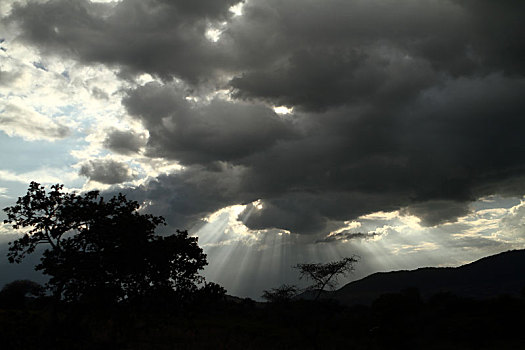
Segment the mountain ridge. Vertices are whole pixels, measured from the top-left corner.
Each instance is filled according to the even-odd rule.
[[[370,304],[382,294],[396,293],[408,288],[417,288],[424,299],[439,293],[451,293],[459,296],[480,299],[494,297],[505,294],[516,296],[523,292],[525,285],[525,249],[521,250],[512,250],[486,257],[458,267],[425,267],[414,270],[404,270],[385,272],[378,272],[356,281],[350,282],[336,291],[323,293],[322,298],[334,299],[344,304],[350,305],[357,304]],[[306,293],[304,299],[309,299]]]

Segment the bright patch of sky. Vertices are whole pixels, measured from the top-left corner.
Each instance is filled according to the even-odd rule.
[[[293,107],[289,108],[285,106],[276,106],[278,107],[273,107],[274,112],[278,114],[289,114],[293,113]]]
[[[44,167],[61,167],[65,165],[72,165],[76,162],[75,158],[70,153],[70,149],[83,147],[87,144],[82,139],[68,138],[52,142],[30,142],[26,141],[20,137],[11,137],[4,133],[0,132],[0,143],[3,149],[8,151],[0,152],[0,162],[2,165],[2,170],[7,170],[19,172],[25,172]]]
[[[222,31],[221,29],[215,28],[211,27],[213,28],[208,29],[205,34],[207,39],[213,42],[217,42],[220,38]]]
[[[245,4],[245,2],[239,2],[239,3],[231,7],[230,8],[229,10],[236,16],[241,16],[243,13],[243,8]]]
[[[229,22],[220,22],[222,23],[209,24],[209,27],[205,33],[207,39],[213,42],[217,42],[221,39],[221,35],[226,29]],[[233,6],[228,10],[234,15],[234,17],[240,16],[243,14],[242,10],[244,6],[245,2],[241,2]]]

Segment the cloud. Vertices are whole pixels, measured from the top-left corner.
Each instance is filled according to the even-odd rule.
[[[421,89],[438,83],[445,76],[474,76],[491,72],[505,71],[511,74],[523,74],[523,47],[520,41],[525,35],[519,12],[524,6],[516,1],[498,4],[488,1],[402,1],[394,2],[381,0],[363,1],[288,1],[268,0],[247,2],[243,9],[244,14],[222,35],[230,37],[243,60],[251,64],[231,82],[237,96],[245,98],[262,98],[273,101],[278,105],[290,105],[310,109],[326,109],[330,106],[374,102],[391,103],[417,93]]]
[[[510,209],[508,214],[502,219],[501,224],[500,230],[496,233],[496,238],[506,243],[513,244],[513,248],[521,248],[525,242],[525,202],[523,199],[519,204],[515,206]]]
[[[147,211],[165,217],[171,226],[181,229],[188,229],[209,215],[225,207],[241,203],[248,203],[254,201],[253,194],[244,192],[239,184],[245,170],[241,167],[232,166],[225,163],[219,163],[215,169],[208,169],[198,165],[185,167],[184,170],[167,175],[163,174],[133,189],[121,190],[130,198],[144,204]]]
[[[146,138],[143,134],[139,134],[131,130],[126,130],[110,129],[103,143],[104,147],[105,147],[117,153],[125,155],[130,155],[138,153],[142,147],[146,146]]]
[[[120,162],[110,159],[93,159],[95,160],[90,160],[82,164],[80,168],[79,175],[88,177],[90,180],[99,182],[103,184],[116,184],[125,182],[134,179],[134,176],[132,171],[126,163]]]
[[[357,239],[372,239],[380,234],[373,232],[364,233],[360,232],[356,232],[342,231],[343,232],[338,232],[334,234],[329,235],[322,239],[316,241],[316,243],[329,243],[341,241],[345,241]]]
[[[226,197],[218,195],[211,206],[202,206],[200,214],[205,215],[222,207],[262,199],[263,208],[242,219],[247,227],[255,230],[274,228],[309,234],[330,232],[334,223],[353,219],[372,212],[401,210],[419,217],[424,225],[431,226],[453,221],[468,213],[468,203],[486,195],[503,192],[507,195],[523,194],[522,176],[525,165],[521,156],[524,146],[520,132],[524,127],[521,113],[525,108],[521,95],[524,90],[524,80],[495,74],[484,77],[449,79],[441,85],[426,89],[409,101],[389,110],[382,110],[381,105],[364,107],[345,107],[322,112],[295,112],[285,119],[264,111],[261,107],[222,101],[193,105],[182,97],[184,93],[169,91],[174,88],[154,84],[132,91],[124,102],[128,112],[143,122],[150,134],[148,143],[149,155],[176,159],[187,165],[200,164],[205,174],[195,176],[197,168],[192,168],[193,181],[204,180],[199,185],[191,184],[200,190],[192,193],[192,198],[216,193],[208,177],[218,178],[231,176],[224,166],[217,167],[217,161],[229,163],[243,170],[236,175],[237,183],[231,183],[228,192],[238,191],[238,195]],[[170,177],[158,179],[171,183]],[[224,108],[232,113],[223,113]]]
[[[143,156],[172,161],[185,167],[172,174],[162,175],[129,192],[174,219],[177,225],[188,225],[224,207],[261,200],[262,208],[256,210],[248,205],[240,217],[247,227],[255,230],[275,228],[306,234],[333,232],[345,222],[376,211],[408,213],[419,217],[423,225],[431,226],[451,222],[469,212],[469,202],[490,194],[523,195],[525,191],[524,129],[525,93],[525,30],[522,24],[523,3],[517,1],[497,2],[490,1],[450,0],[404,1],[366,0],[288,1],[272,0],[246,1],[239,17],[228,10],[237,1],[128,1],[112,4],[56,0],[15,6],[8,20],[17,24],[21,40],[38,48],[43,55],[57,55],[88,64],[101,63],[120,70],[120,77],[130,81],[121,103],[134,121],[140,122],[149,135],[147,142],[136,133],[111,130],[102,144],[115,153],[131,155],[144,148]],[[100,162],[86,163],[83,174],[107,184],[131,179],[123,163]],[[132,78],[146,72],[157,81],[139,86]],[[293,107],[293,113],[283,115],[274,114],[273,106]],[[215,42],[206,38],[207,31],[220,28],[221,35]]]
[[[75,58],[86,63],[102,63],[122,68],[123,74],[147,72],[167,79],[176,76],[195,81],[213,73],[217,63],[223,62],[229,54],[206,39],[205,34],[210,24],[221,23],[234,15],[228,9],[239,1],[233,0],[204,0],[192,1],[190,5],[186,1],[142,0],[133,0],[114,3],[99,3],[83,0],[74,3],[64,0],[54,0],[45,2],[29,2],[24,5],[15,5],[9,17],[9,21],[17,23],[21,31],[21,38],[39,47],[41,51],[47,54],[57,54]]]
[[[32,171],[24,172],[19,173],[7,170],[0,170],[0,180],[11,182],[16,182],[26,184],[36,180],[43,184],[52,184],[68,182],[73,182],[78,178],[78,174],[73,172],[69,172],[64,169],[47,167],[43,167]]]
[[[0,129],[10,136],[19,136],[27,140],[45,140],[52,141],[69,136],[70,132],[68,127],[46,116],[36,112],[14,104],[7,103],[3,105],[0,111]]]
[[[468,204],[464,202],[460,202],[443,200],[439,200],[435,201],[428,201],[411,205],[400,211],[400,215],[411,215],[419,217],[423,226],[434,226],[448,222],[455,221],[458,217],[467,215],[469,212]]]
[[[215,98],[205,103],[193,103],[186,98],[185,91],[178,85],[161,85],[157,83],[150,83],[129,92],[123,102],[129,113],[140,120],[149,132],[149,137],[146,153],[153,157],[163,157],[177,160],[184,164],[203,164],[218,161],[235,161],[270,148],[280,141],[293,138],[295,134],[292,123],[280,117],[271,109],[264,106],[235,103]]]
[[[5,71],[0,69],[0,86],[8,86],[18,79],[19,77],[19,73],[10,71]]]
[[[489,238],[481,236],[463,236],[461,237],[456,237],[451,240],[446,242],[445,245],[448,248],[457,248],[465,250],[478,249],[490,249],[494,250],[497,248],[504,247],[505,243],[496,239]],[[507,248],[511,247],[506,246]]]

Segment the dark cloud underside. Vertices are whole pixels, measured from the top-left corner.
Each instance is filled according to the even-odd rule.
[[[103,146],[117,153],[126,155],[130,155],[138,153],[142,147],[144,147],[146,143],[146,136],[138,134],[132,131],[126,131],[113,129],[108,131],[106,138],[104,141]]]
[[[26,6],[15,5],[9,20],[16,22],[22,28],[22,38],[36,45],[45,53],[69,56],[85,63],[99,62],[122,68],[123,73],[139,74],[143,72],[151,73],[166,79],[177,76],[193,81],[204,79],[211,74],[216,63],[225,62],[227,53],[213,45],[204,35],[210,24],[220,23],[233,15],[227,9],[237,1],[227,0],[205,0],[191,1],[191,5],[183,1],[128,0],[115,4],[92,3],[87,0],[72,1],[64,0],[52,0],[45,2],[29,2]]]
[[[81,165],[79,174],[87,177],[91,180],[106,184],[116,184],[132,180],[133,176],[129,167],[126,163],[105,159],[97,159],[95,160],[90,160]]]
[[[263,209],[247,210],[240,216],[250,229],[279,228],[301,233],[324,232],[360,215],[380,210],[398,210],[420,217],[424,225],[437,225],[468,213],[468,202],[489,194],[525,195],[525,137],[525,78],[525,5],[524,1],[417,0],[405,1],[365,0],[286,1],[274,0],[247,1],[240,17],[227,11],[236,1],[129,1],[112,6],[86,2],[53,1],[16,7],[9,19],[20,26],[23,39],[46,52],[74,58],[82,62],[111,64],[129,76],[146,72],[163,79],[163,83],[151,83],[129,91],[122,102],[130,115],[140,121],[150,134],[146,144],[135,135],[110,131],[105,143],[110,150],[129,155],[145,146],[145,155],[179,161],[186,169],[174,175],[163,176],[133,191],[135,196],[148,199],[177,225],[189,225],[207,214],[226,206],[262,199]],[[198,96],[211,89],[230,89],[231,100]],[[218,42],[209,41],[204,33],[227,22]],[[294,115],[278,116],[267,105],[294,107]],[[99,172],[94,168],[85,173],[91,177]],[[195,103],[189,95],[201,98]]]
[[[123,102],[130,114],[140,119],[149,132],[148,153],[152,156],[159,156],[178,160],[185,164],[206,163],[218,161],[233,161],[255,153],[264,151],[279,141],[294,138],[294,132],[290,123],[280,118],[270,109],[265,107],[233,103],[215,99],[204,105],[197,105],[185,99],[184,91],[155,83],[150,83],[131,92]]]

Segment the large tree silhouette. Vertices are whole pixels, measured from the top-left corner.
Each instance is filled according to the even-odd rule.
[[[48,286],[57,298],[72,301],[83,299],[94,299],[115,302],[127,301],[147,296],[170,295],[183,297],[196,290],[197,284],[204,279],[197,273],[207,264],[206,256],[197,244],[197,238],[189,237],[187,231],[180,231],[168,236],[156,236],[154,231],[157,226],[165,223],[164,218],[138,212],[139,204],[120,194],[107,201],[96,190],[83,194],[67,193],[63,191],[63,185],[53,185],[47,194],[43,186],[32,181],[26,195],[18,198],[15,205],[4,209],[8,217],[4,222],[11,224],[13,228],[25,231],[23,236],[11,243],[8,254],[9,262],[19,263],[40,245],[46,246],[40,262],[35,268],[50,276]]]

